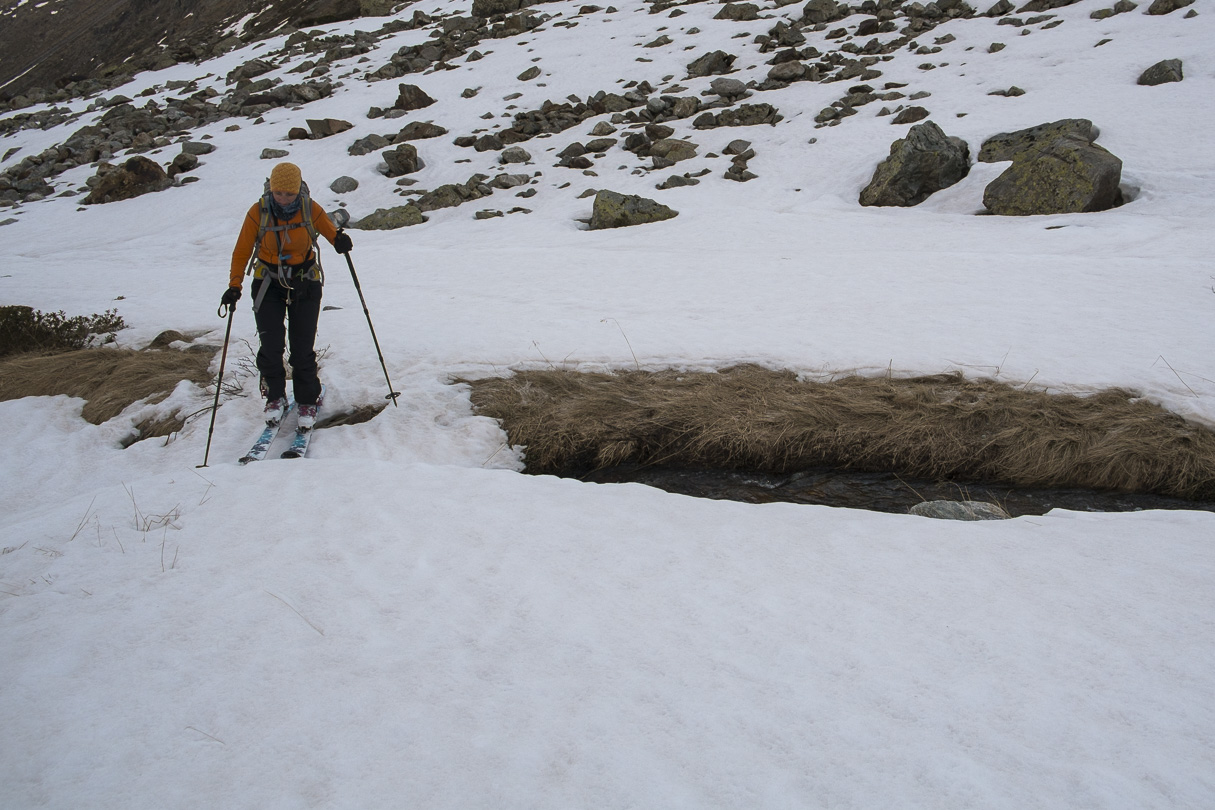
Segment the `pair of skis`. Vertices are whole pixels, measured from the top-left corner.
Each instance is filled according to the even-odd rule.
[[[251,462],[265,459],[272,445],[279,434],[287,418],[297,408],[293,398],[289,398],[287,407],[282,418],[273,423],[267,423],[263,431],[247,453],[238,462],[243,465]],[[279,457],[285,459],[301,458],[306,455],[314,429],[296,427],[290,445]],[[317,402],[318,414],[323,400],[324,387]]]

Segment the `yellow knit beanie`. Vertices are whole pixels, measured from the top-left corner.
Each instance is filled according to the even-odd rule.
[[[292,194],[298,194],[301,186],[301,172],[298,166],[289,162],[282,162],[273,167],[270,177],[270,191]]]

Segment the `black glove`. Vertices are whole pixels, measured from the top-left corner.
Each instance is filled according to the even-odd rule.
[[[222,311],[225,307],[230,311],[235,309],[236,304],[242,296],[242,290],[238,287],[229,287],[222,296],[220,308]]]
[[[352,241],[348,234],[343,231],[339,231],[334,239],[333,246],[336,252],[340,254],[346,254],[350,252],[352,248]]]

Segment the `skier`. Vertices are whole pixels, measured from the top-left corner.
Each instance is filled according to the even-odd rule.
[[[266,403],[265,414],[267,423],[274,426],[284,417],[287,407],[284,351],[289,341],[294,394],[298,409],[298,423],[301,430],[310,430],[315,423],[321,384],[318,378],[314,344],[321,305],[323,276],[316,251],[319,233],[341,254],[349,253],[353,244],[348,234],[339,231],[318,203],[312,202],[298,166],[284,161],[273,168],[261,200],[248,210],[232,255],[229,285],[220,302],[232,312],[242,293],[242,276],[248,271],[252,273],[251,293],[260,346],[256,359]]]

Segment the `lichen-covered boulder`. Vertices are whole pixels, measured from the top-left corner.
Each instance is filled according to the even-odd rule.
[[[672,138],[668,138],[655,141],[650,145],[649,150],[650,155],[676,162],[692,158],[697,156],[697,145],[691,142]]]
[[[1019,155],[1008,169],[988,185],[983,196],[984,205],[992,214],[1018,216],[1091,212],[1106,210],[1120,204],[1122,199],[1119,187],[1122,164],[1121,160],[1108,151],[1085,138],[1072,135],[1063,135],[1031,152]]]
[[[1184,77],[1182,60],[1177,59],[1169,59],[1157,63],[1143,72],[1136,83],[1145,86],[1155,86],[1163,84],[1183,81]]]
[[[391,230],[423,223],[426,221],[422,211],[417,205],[409,204],[386,209],[379,209],[372,214],[350,225],[349,227],[364,230]]]
[[[634,195],[626,195],[608,190],[600,190],[595,197],[589,228],[594,230],[623,227],[662,221],[675,217],[678,212],[656,201]]]
[[[386,176],[391,177],[396,177],[414,173],[424,166],[415,146],[410,143],[403,143],[398,145],[393,149],[381,153],[387,165]]]
[[[99,204],[129,199],[149,193],[161,191],[172,186],[173,181],[159,164],[148,158],[141,156],[135,156],[127,160],[120,168],[111,168],[103,175],[100,168],[98,174],[99,180],[90,193],[84,200],[84,204]]]
[[[1031,154],[1061,137],[1077,137],[1093,142],[1100,133],[1089,119],[1064,119],[1009,133],[1000,133],[985,140],[981,147],[977,158],[979,162],[1000,162],[1014,160],[1022,155]]]
[[[906,136],[892,143],[889,156],[876,169],[869,184],[860,192],[859,203],[864,206],[915,206],[935,192],[955,184],[969,173],[969,146],[960,139],[947,136],[933,121],[927,121],[911,127]]]
[[[713,75],[720,75],[729,72],[736,58],[734,55],[718,50],[703,55],[687,65],[688,77],[692,78]]]

